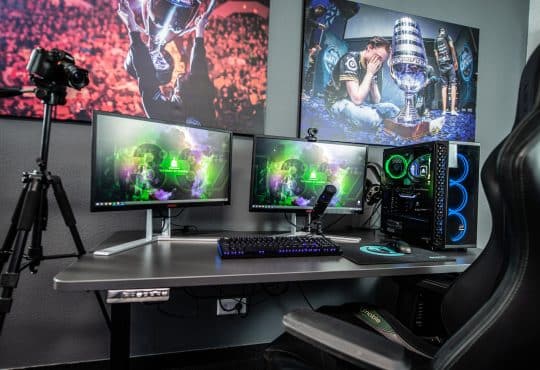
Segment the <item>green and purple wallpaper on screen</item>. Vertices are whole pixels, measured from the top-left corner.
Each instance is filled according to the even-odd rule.
[[[98,114],[96,119],[93,203],[95,208],[144,204],[227,201],[229,196],[230,144],[230,134],[225,132],[165,124],[132,117],[125,117]]]
[[[284,209],[309,209],[313,207],[325,185],[330,184],[336,186],[337,192],[331,201],[328,211],[338,213],[347,213],[361,210],[367,151],[366,146],[336,143],[310,142],[287,139],[263,137],[256,137],[252,184],[251,206],[253,210]]]

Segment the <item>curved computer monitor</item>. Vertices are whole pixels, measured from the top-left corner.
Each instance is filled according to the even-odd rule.
[[[173,124],[137,117],[127,116],[96,111],[93,118],[91,205],[91,211],[168,208],[194,206],[230,204],[232,137],[230,132],[199,127]]]
[[[250,211],[259,212],[273,212],[306,213],[312,210],[319,196],[326,185],[333,184],[337,189],[325,213],[344,214],[362,213],[363,209],[363,194],[366,169],[368,147],[364,145],[334,142],[313,142],[297,139],[263,136],[255,136],[254,141],[250,193]]]

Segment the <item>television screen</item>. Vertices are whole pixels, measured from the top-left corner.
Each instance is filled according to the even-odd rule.
[[[230,203],[230,177],[232,134],[219,130],[177,125],[154,121],[139,117],[132,117],[95,111],[93,125],[92,174],[91,187],[91,211],[131,209],[135,208],[176,207]]]
[[[254,140],[251,186],[250,211],[302,213],[312,209],[325,186],[329,184],[333,185],[338,189],[325,212],[329,213],[357,213],[363,210],[363,193],[366,170],[367,147],[363,145],[340,143],[318,142],[312,142],[295,139],[257,136]]]
[[[248,134],[260,134],[264,132],[264,120],[266,105],[268,34],[270,0],[242,1],[230,0],[83,0],[25,1],[0,0],[0,87],[33,86],[27,67],[32,51],[39,46],[48,51],[59,49],[72,55],[78,67],[88,69],[90,83],[80,90],[68,88],[67,105],[58,105],[55,118],[60,120],[90,121],[94,110],[141,116],[159,120],[186,122]],[[35,118],[41,117],[43,109],[39,99],[29,93],[19,97],[0,100],[0,115]],[[57,62],[43,61],[53,65]]]
[[[319,139],[358,142],[375,145],[398,146],[437,140],[475,141],[479,44],[479,30],[472,27],[345,0],[304,0],[304,26],[299,136],[303,136],[309,127],[319,128]]]

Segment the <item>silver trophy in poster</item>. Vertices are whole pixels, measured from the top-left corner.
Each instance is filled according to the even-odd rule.
[[[415,106],[415,96],[422,88],[426,80],[426,69],[427,61],[425,48],[420,28],[417,22],[409,17],[402,17],[395,22],[392,40],[392,47],[390,65],[391,76],[397,85],[405,93],[405,103],[396,119],[397,123],[408,125],[413,125],[419,123],[419,118]]]
[[[195,30],[197,17],[208,17],[216,5],[216,0],[141,0],[128,2],[134,13],[138,16],[140,28],[148,37],[147,45],[152,59],[158,80],[163,84],[167,83],[171,80],[173,65],[173,58],[165,49],[166,44],[176,38],[187,34]],[[136,77],[131,60],[131,52],[126,61],[126,68],[131,75]]]
[[[216,4],[216,0],[146,0],[146,9],[142,10],[147,14],[143,18],[145,29],[151,40],[151,42],[157,46],[163,46],[172,39],[194,31],[196,24],[196,17],[207,17],[211,12]]]

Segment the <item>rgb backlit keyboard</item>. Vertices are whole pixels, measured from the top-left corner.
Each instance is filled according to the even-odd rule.
[[[269,257],[287,257],[310,256],[330,256],[343,254],[341,248],[332,241],[323,236],[315,235],[309,235],[307,236],[255,236],[229,237],[219,238],[217,247],[219,255],[223,258],[246,258]]]

